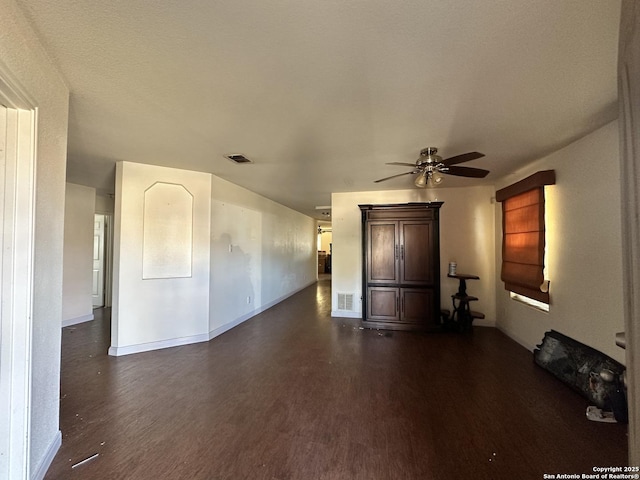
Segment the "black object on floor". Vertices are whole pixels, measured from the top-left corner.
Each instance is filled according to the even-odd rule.
[[[546,332],[542,342],[534,352],[534,360],[536,364],[547,370],[559,379],[582,394],[586,398],[602,409],[613,411],[616,420],[621,423],[626,423],[628,419],[626,400],[621,380],[625,367],[615,360],[603,353],[556,331],[552,330]]]

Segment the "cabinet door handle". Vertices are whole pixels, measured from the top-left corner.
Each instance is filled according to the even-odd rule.
[[[401,313],[404,313],[404,297],[402,297],[401,304]]]
[[[400,300],[397,296],[396,301],[396,312],[398,312],[400,308],[400,303],[399,305]]]
[[[395,248],[395,257],[397,261],[398,258],[398,246],[396,243]]]
[[[404,260],[404,245],[403,245],[400,247],[401,251],[401,259]]]

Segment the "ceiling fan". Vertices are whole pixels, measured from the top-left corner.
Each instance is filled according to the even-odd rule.
[[[470,152],[445,159],[437,155],[437,148],[428,147],[421,150],[420,157],[414,164],[401,162],[390,162],[386,165],[400,165],[413,167],[412,171],[386,177],[375,181],[377,183],[405,175],[418,174],[414,183],[418,187],[423,188],[429,186],[435,186],[441,183],[444,178],[442,174],[476,178],[484,178],[490,171],[477,168],[457,166],[456,164],[463,163],[483,157],[484,154],[477,152]]]

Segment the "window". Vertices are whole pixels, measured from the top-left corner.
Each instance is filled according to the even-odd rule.
[[[545,226],[544,217],[544,185],[555,184],[555,170],[540,171],[523,180],[496,192],[496,200],[502,203],[502,213],[503,233],[501,278],[505,285],[505,289],[517,294],[549,305],[548,283],[544,279]]]

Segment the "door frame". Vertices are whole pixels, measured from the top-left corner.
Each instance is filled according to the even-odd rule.
[[[109,212],[95,212],[104,216],[105,239],[104,252],[104,308],[110,308],[112,304],[113,268],[113,246],[114,242],[113,229],[113,213]]]
[[[0,290],[2,301],[0,315],[0,424],[4,425],[8,434],[0,436],[0,478],[30,478],[31,423],[31,381],[33,293],[35,229],[35,206],[38,109],[36,103],[19,84],[4,65],[0,62],[0,103],[7,107],[9,120],[5,134],[11,139],[0,166],[3,170],[3,193],[0,199],[0,224],[3,233],[0,239]]]

